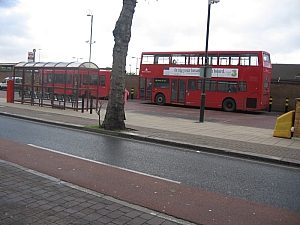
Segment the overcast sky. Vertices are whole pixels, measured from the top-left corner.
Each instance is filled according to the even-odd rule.
[[[112,67],[112,53],[114,42],[112,33],[122,7],[122,0],[87,0],[83,1],[65,0],[0,0],[0,63],[11,63],[23,61],[27,61],[28,52],[36,49],[36,61],[52,62],[69,61],[89,61],[89,44],[84,41],[90,40],[91,18],[87,16],[87,10],[91,9],[93,16],[93,40],[91,61],[95,63],[100,67]],[[300,0],[220,0],[220,3],[211,5],[211,11],[209,45],[209,50],[264,50],[270,52],[272,63],[300,64]],[[132,33],[127,60],[127,71],[135,72],[137,60],[143,51],[205,51],[205,46],[208,0],[138,0],[133,22]]]

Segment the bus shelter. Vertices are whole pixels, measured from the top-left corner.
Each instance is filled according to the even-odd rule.
[[[91,62],[79,63],[81,62],[20,62],[14,66],[14,75],[13,79],[14,81],[18,80],[20,82],[14,82],[14,102],[19,102],[23,104],[27,104],[43,106],[50,106],[54,108],[59,108],[64,109],[69,108],[78,111],[78,109],[86,109],[98,107],[98,101],[96,101],[96,105],[93,105],[93,98],[98,98],[99,78],[99,69],[97,65]]]

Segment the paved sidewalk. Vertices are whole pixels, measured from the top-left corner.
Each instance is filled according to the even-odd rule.
[[[153,225],[160,224],[164,225],[187,224],[193,224],[186,221],[166,215],[162,213],[151,210],[119,200],[113,198],[109,196],[80,187],[76,185],[65,182],[58,179],[0,159],[0,178],[1,182],[0,187],[0,224],[4,225],[15,224],[34,224],[38,225],[45,224],[57,225],[74,224],[98,224],[131,224],[129,225],[140,224]]]

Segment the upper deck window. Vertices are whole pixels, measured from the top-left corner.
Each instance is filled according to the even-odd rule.
[[[258,59],[258,55],[256,54],[242,54],[240,58],[240,65],[243,66],[258,66],[259,64]]]
[[[170,64],[170,61],[171,55],[167,54],[159,54],[155,56],[155,64]]]
[[[219,65],[238,65],[239,61],[239,55],[220,55],[219,60]]]
[[[143,55],[142,60],[142,64],[154,64],[154,55],[150,54],[152,55]]]
[[[269,54],[265,53],[263,53],[263,58],[264,62],[269,62],[270,64],[270,58]]]
[[[190,57],[186,54],[173,54],[172,57],[172,64],[174,64],[187,65],[188,63],[188,57]]]
[[[196,54],[192,54],[191,53],[190,58],[189,64],[192,65],[197,65],[198,63],[198,55]]]
[[[217,65],[218,63],[218,55],[208,55],[208,65]],[[201,65],[205,65],[205,55],[200,55],[199,64]]]

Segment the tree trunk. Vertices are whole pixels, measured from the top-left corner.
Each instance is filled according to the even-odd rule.
[[[124,115],[124,97],[126,66],[126,58],[128,50],[128,46],[130,41],[131,35],[131,29],[134,11],[136,6],[136,0],[123,0],[123,7],[113,32],[115,43],[113,50],[113,62],[111,78],[110,82],[111,82],[110,94],[105,117],[103,122],[102,127],[107,130],[125,130]]]

